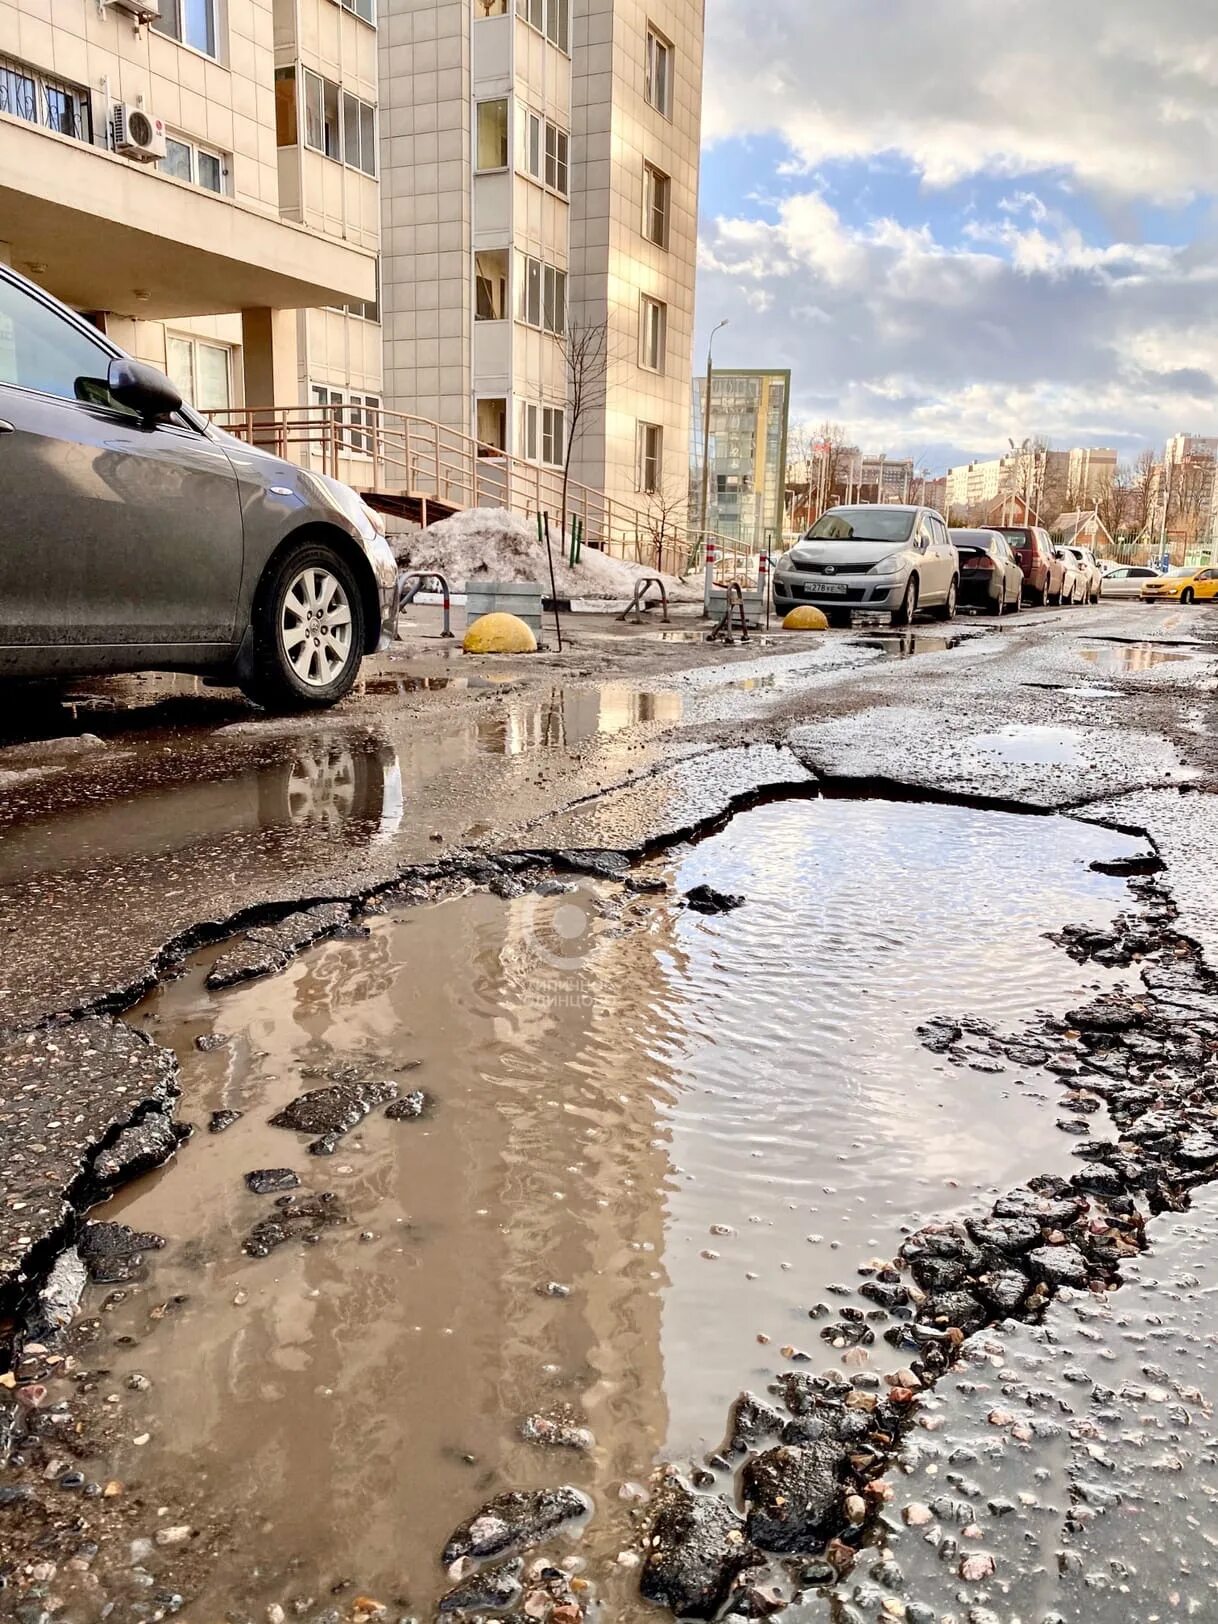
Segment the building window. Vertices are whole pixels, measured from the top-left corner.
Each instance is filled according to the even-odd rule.
[[[277,147],[290,147],[298,144],[298,120],[296,90],[296,71],[294,66],[275,69],[274,80]]]
[[[194,143],[184,138],[166,135],[166,157],[158,163],[160,170],[182,180],[220,194],[225,194],[228,168],[224,155]]]
[[[545,122],[541,116],[521,105],[519,111],[521,138],[520,169],[539,182],[544,182],[543,149]]]
[[[369,24],[375,24],[375,7],[374,0],[338,0],[342,7]]]
[[[501,321],[507,319],[509,309],[508,296],[509,255],[507,249],[476,251],[475,259],[476,321]]]
[[[651,242],[664,249],[668,248],[671,186],[670,177],[650,163],[644,163],[643,213],[643,234]]]
[[[343,153],[345,163],[371,176],[376,175],[375,109],[344,90],[343,97]]]
[[[507,403],[505,398],[485,398],[477,401],[477,435],[480,453],[485,451],[504,452],[507,448]]]
[[[645,494],[654,494],[661,489],[663,456],[663,428],[659,424],[638,423],[638,489]]]
[[[544,331],[560,336],[566,332],[566,273],[547,265],[544,269],[543,324]]]
[[[662,373],[665,367],[666,345],[667,306],[662,302],[643,295],[641,303],[641,328],[640,365],[648,370]]]
[[[341,161],[341,132],[339,114],[340,92],[338,86],[306,69],[304,75],[305,145],[337,161]]]
[[[562,51],[569,52],[570,12],[570,0],[517,0],[517,14],[545,36]]]
[[[542,409],[541,460],[544,465],[555,467],[562,467],[565,450],[565,411],[561,408],[551,408],[547,407]]]
[[[673,46],[653,28],[649,27],[647,31],[645,93],[647,102],[666,118],[672,119]]]
[[[474,14],[475,20],[506,15],[508,11],[508,0],[474,0]]]
[[[157,31],[212,57],[216,57],[216,23],[215,0],[161,0],[161,15],[150,24]]]
[[[545,127],[545,185],[564,197],[568,196],[568,177],[569,135],[547,120]]]
[[[523,406],[522,419],[521,455],[527,460],[536,461],[538,446],[538,408],[530,403]]]
[[[520,293],[519,319],[529,326],[540,327],[542,312],[542,266],[540,262],[529,257],[521,256],[519,261],[520,271],[519,281]]]
[[[0,56],[0,112],[7,113],[55,132],[88,143],[92,141],[89,95],[84,89],[37,71],[12,59]]]
[[[231,408],[232,353],[229,347],[197,339],[169,334],[166,338],[166,372],[183,398],[201,411],[225,411]]]
[[[477,103],[477,131],[476,168],[481,172],[507,169],[509,160],[508,133],[508,102],[505,98]]]
[[[340,450],[352,455],[371,455],[377,414],[381,404],[380,397],[354,392],[347,393],[335,387],[312,385],[310,389],[311,403],[317,407],[338,408],[331,415],[337,429]]]

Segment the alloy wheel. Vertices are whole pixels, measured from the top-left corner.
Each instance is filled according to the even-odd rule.
[[[340,676],[350,660],[352,625],[351,608],[343,583],[329,570],[319,565],[308,565],[292,579],[284,595],[280,616],[280,637],[287,660],[301,682],[312,688],[325,688]]]

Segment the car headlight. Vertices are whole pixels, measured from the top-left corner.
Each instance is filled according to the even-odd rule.
[[[794,572],[795,566],[791,552],[781,556],[777,561],[775,565],[775,574],[788,574]]]
[[[900,550],[885,556],[872,567],[871,574],[892,575],[899,573],[906,565],[905,555]]]

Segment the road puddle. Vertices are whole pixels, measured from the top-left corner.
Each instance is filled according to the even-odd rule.
[[[1152,643],[1119,644],[1113,643],[1099,648],[1079,650],[1079,658],[1108,676],[1135,675],[1163,665],[1187,661],[1190,656],[1165,650]]]
[[[743,1384],[763,1390],[790,1343],[828,1361],[812,1312],[874,1255],[891,1256],[903,1225],[959,1208],[1036,1172],[1071,1167],[1046,1076],[1011,1065],[953,1065],[923,1048],[914,1029],[927,1015],[964,1008],[1009,1030],[1116,977],[1072,962],[1042,936],[1047,921],[1106,924],[1128,900],[1124,883],[1087,867],[1140,849],[1134,840],[1070,821],[907,804],[819,799],[761,807],[648,871],[670,889],[642,896],[606,881],[506,899],[478,892],[372,920],[368,938],[320,944],[276,978],[213,994],[204,955],[132,1015],[182,1059],[183,1117],[198,1128],[174,1164],[93,1214],[164,1235],[141,1284],[90,1287],[85,1312],[99,1314],[100,1341],[88,1356],[121,1400],[121,1441],[95,1474],[122,1480],[154,1506],[171,1501],[204,1527],[220,1507],[232,1526],[226,1559],[202,1574],[195,1617],[262,1618],[270,1606],[314,1622],[358,1592],[384,1600],[391,1618],[427,1617],[447,1582],[437,1557],[449,1533],[494,1493],[570,1482],[592,1495],[595,1515],[576,1544],[553,1540],[543,1552],[584,1567],[603,1620],[643,1624],[633,1571],[616,1560],[635,1535],[630,1489],[656,1461],[717,1447],[725,1408]],[[391,1121],[378,1106],[322,1156],[270,1117],[345,1069],[428,1097],[421,1117]],[[253,1226],[282,1210],[245,1187],[246,1173],[269,1167],[298,1175],[297,1201],[332,1192],[339,1223],[256,1258],[241,1251]],[[558,1410],[593,1434],[588,1450],[548,1449],[521,1436],[525,1418]],[[736,912],[708,918],[680,906],[679,894],[702,882],[746,897]],[[207,1131],[217,1111],[242,1113],[223,1133]],[[141,1566],[155,1575],[159,1552],[152,1541]]]
[[[1066,727],[1012,725],[993,733],[972,736],[966,741],[969,747],[1006,762],[1023,765],[1075,766],[1084,759],[1083,736],[1078,730]]]

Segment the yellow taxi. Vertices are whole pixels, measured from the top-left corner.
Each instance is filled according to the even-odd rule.
[[[1182,566],[1173,569],[1165,575],[1148,581],[1142,586],[1140,596],[1143,601],[1177,601],[1184,604],[1218,599],[1218,566]]]

